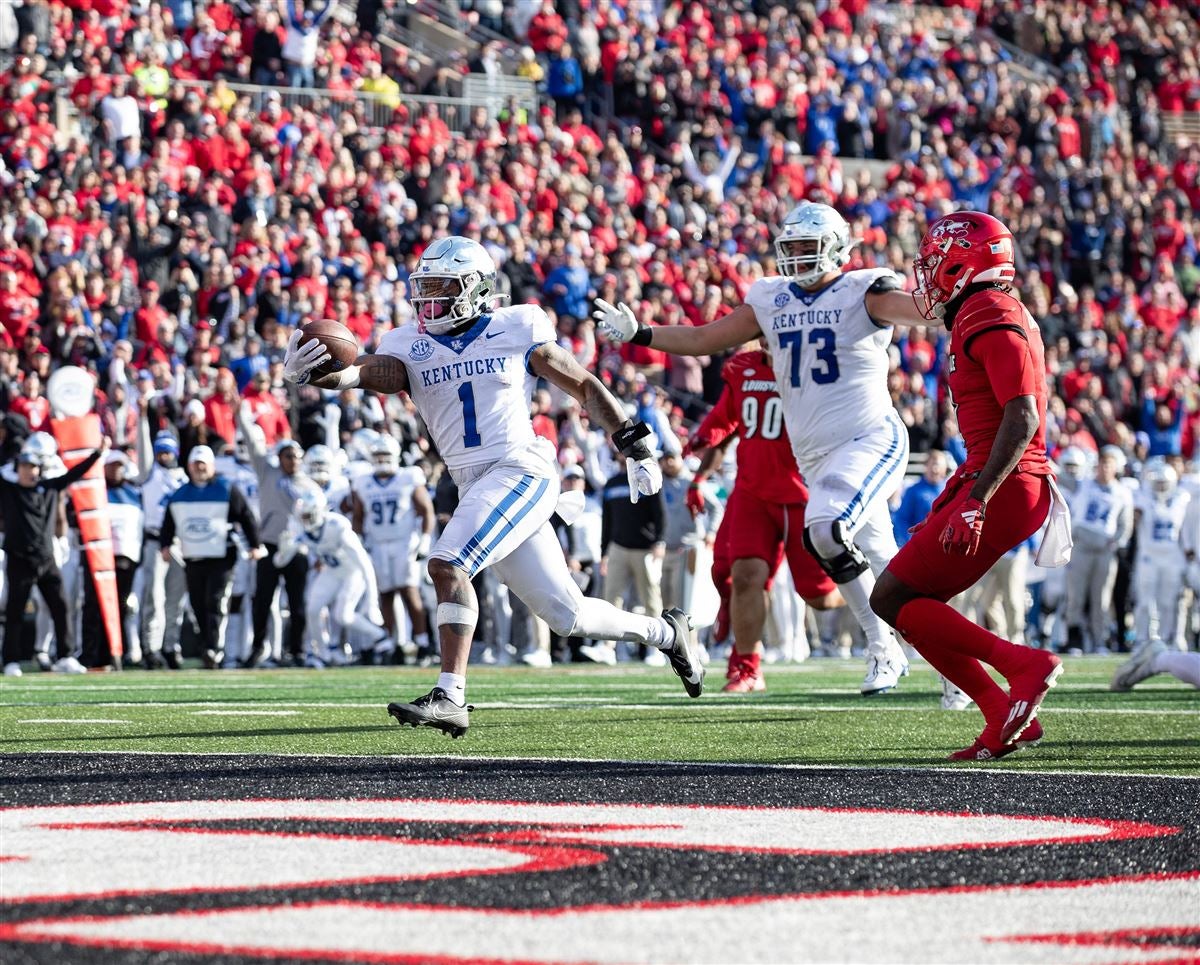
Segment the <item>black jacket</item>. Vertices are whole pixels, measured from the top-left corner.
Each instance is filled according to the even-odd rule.
[[[650,496],[641,496],[636,504],[629,501],[629,486],[627,476],[624,470],[606,482],[603,494],[602,525],[601,545],[603,554],[607,555],[610,543],[629,549],[647,550],[663,540],[665,529],[664,507],[661,492]]]
[[[10,569],[15,564],[40,566],[53,561],[52,539],[60,492],[83,477],[100,456],[102,450],[98,449],[62,476],[41,480],[34,486],[26,487],[0,476],[0,511],[5,527],[5,547]]]

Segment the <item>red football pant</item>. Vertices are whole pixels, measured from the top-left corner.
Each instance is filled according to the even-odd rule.
[[[836,585],[805,547],[803,541],[805,519],[803,503],[782,505],[762,499],[743,487],[735,487],[728,500],[718,539],[724,534],[729,546],[722,551],[727,555],[730,568],[735,560],[758,558],[767,563],[770,574],[767,585],[769,590],[776,571],[786,554],[796,591],[802,598],[809,599],[824,597],[836,589]],[[716,554],[714,554],[714,571],[716,567]]]
[[[953,477],[924,524],[891,562],[887,570],[923,597],[907,602],[899,611],[896,627],[935,669],[971,697],[984,713],[992,740],[996,742],[1008,711],[1009,695],[992,680],[982,664],[987,662],[1009,679],[1019,673],[1029,653],[966,619],[944,602],[976,583],[1007,551],[1036,533],[1049,513],[1051,497],[1047,478],[1014,472],[989,501],[980,546],[973,556],[947,555],[941,548],[941,535],[952,513],[956,513],[969,494],[969,479]]]

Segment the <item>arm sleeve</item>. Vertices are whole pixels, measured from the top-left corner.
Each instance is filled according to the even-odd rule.
[[[666,521],[665,516],[664,501],[660,492],[649,498],[652,500],[650,506],[650,517],[654,530],[654,542],[658,543],[663,542],[665,535],[665,529]]]
[[[601,555],[605,556],[612,538],[612,515],[611,500],[607,497],[607,493],[602,493],[602,500],[601,545]]]
[[[1029,343],[1021,334],[1009,328],[995,328],[983,332],[971,340],[968,354],[987,371],[993,394],[1002,407],[1015,398],[1026,395],[1036,395],[1039,389],[1035,364],[1031,355]]]
[[[230,501],[229,519],[240,526],[251,548],[257,548],[262,544],[259,535],[257,519],[239,488],[235,485],[230,488]]]
[[[169,548],[173,543],[175,535],[175,521],[171,506],[171,500],[169,500],[164,514],[163,521],[160,531],[160,548]]]
[[[45,481],[46,488],[62,491],[83,477],[101,455],[101,450],[97,449],[71,469],[61,476]]]

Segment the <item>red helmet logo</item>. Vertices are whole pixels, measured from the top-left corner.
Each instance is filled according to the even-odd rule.
[[[965,211],[939,218],[930,225],[921,243],[914,266],[918,286],[913,296],[922,314],[932,320],[944,314],[945,306],[961,294],[969,284],[988,282],[1011,282],[1015,276],[1014,252],[1015,248],[1013,235],[1001,221],[983,212]]]

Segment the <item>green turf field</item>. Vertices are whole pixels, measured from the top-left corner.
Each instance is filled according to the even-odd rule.
[[[670,671],[633,665],[610,668],[584,666],[547,670],[472,667],[468,697],[476,706],[469,734],[456,742],[435,731],[401,728],[384,712],[387,701],[417,697],[435,681],[435,671],[383,668],[238,672],[140,672],[80,677],[31,673],[19,679],[5,678],[0,689],[0,752],[127,751],[195,753],[419,754],[835,765],[922,766],[941,763],[947,752],[969,744],[982,726],[977,712],[942,712],[935,677],[925,664],[917,664],[899,692],[868,700],[858,696],[861,662],[818,660],[801,665],[767,667],[767,693],[727,697],[719,693],[723,666],[710,668],[711,693],[689,701]],[[1127,695],[1108,692],[1108,682],[1119,658],[1075,658],[1042,710],[1047,740],[992,767],[1200,775],[1200,695],[1168,677],[1149,680]]]

